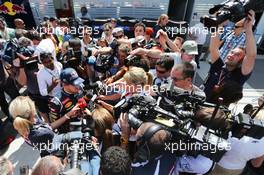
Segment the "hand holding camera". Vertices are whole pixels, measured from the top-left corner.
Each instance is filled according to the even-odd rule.
[[[244,23],[244,27],[246,30],[250,29],[248,30],[252,30],[252,26],[254,25],[255,21],[255,12],[252,10],[251,9],[248,13],[248,17],[247,15],[245,22]]]

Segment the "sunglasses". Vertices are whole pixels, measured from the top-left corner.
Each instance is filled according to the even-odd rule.
[[[236,28],[243,28],[245,26],[233,26]]]
[[[119,39],[123,37],[123,35],[118,35],[120,36],[114,36],[114,38]]]
[[[185,79],[186,78],[182,78],[172,77],[170,78],[175,82],[177,82]]]
[[[104,29],[104,31],[110,31],[110,29]]]
[[[161,74],[163,74],[167,72],[168,71],[162,71],[156,68],[156,71]]]

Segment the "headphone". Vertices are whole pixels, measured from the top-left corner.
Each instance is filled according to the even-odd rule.
[[[143,162],[147,161],[151,159],[150,149],[148,145],[148,142],[154,134],[161,130],[165,129],[159,125],[153,125],[147,129],[143,135],[143,136],[138,139],[139,146],[135,155],[135,162]]]

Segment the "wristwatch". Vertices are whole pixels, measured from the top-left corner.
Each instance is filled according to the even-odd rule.
[[[121,135],[120,140],[121,144],[126,144],[127,146],[128,142],[128,138],[126,138],[122,136]]]

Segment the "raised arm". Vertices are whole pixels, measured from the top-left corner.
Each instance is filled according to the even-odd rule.
[[[156,58],[160,58],[162,54],[162,52],[160,50],[156,49],[150,49],[138,48],[136,49],[130,52],[132,53],[129,54],[134,55],[147,55],[149,57]]]
[[[245,21],[244,26],[246,34],[246,55],[242,63],[242,74],[245,75],[249,74],[253,69],[255,64],[256,54],[257,56],[257,51],[256,44],[254,36],[252,29],[254,23],[255,17],[255,12],[252,10],[250,10],[247,18]]]
[[[219,38],[219,33],[218,31],[216,32],[211,34],[210,44],[209,49],[211,56],[211,62],[213,63],[217,61],[219,59],[220,55],[219,48],[221,44],[221,42]]]

